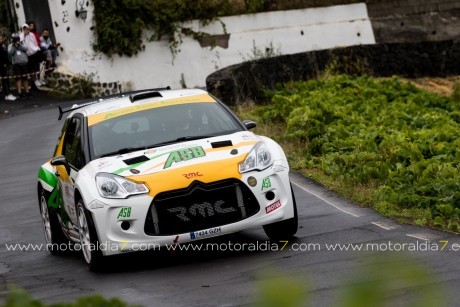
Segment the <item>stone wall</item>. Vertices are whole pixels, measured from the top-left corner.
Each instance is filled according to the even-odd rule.
[[[449,40],[460,40],[460,0],[390,0],[388,1],[379,1],[374,4],[372,0],[367,6],[368,14],[371,21],[374,34],[377,43],[408,42],[436,41]]]
[[[68,97],[83,98],[97,97],[106,96],[119,93],[123,91],[121,84],[118,82],[100,82],[93,80],[93,77],[86,75],[80,75],[68,74],[60,72],[52,72],[47,77],[48,86],[52,88],[53,91],[59,92]]]
[[[371,75],[383,77],[397,75],[411,77],[460,75],[460,42],[449,40],[441,41],[414,43],[389,43],[374,45],[366,45],[301,53],[248,62],[228,67],[211,74],[206,80],[207,90],[229,105],[234,105],[249,99],[256,101],[263,99],[263,90],[268,89],[274,89],[276,84],[291,81],[304,80],[316,77],[328,69],[336,72],[354,74],[366,73]]]

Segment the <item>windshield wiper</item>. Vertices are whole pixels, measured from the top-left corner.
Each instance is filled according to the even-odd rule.
[[[120,155],[136,151],[145,149],[148,147],[144,146],[139,146],[141,147],[128,147],[117,150],[112,152],[106,153],[100,156],[100,158],[110,156],[116,155]]]
[[[215,135],[203,135],[201,136],[188,136],[180,137],[176,139],[168,141],[158,143],[147,147],[148,148],[153,148],[162,146],[179,142],[183,141],[187,141],[203,139],[208,138],[215,137]]]

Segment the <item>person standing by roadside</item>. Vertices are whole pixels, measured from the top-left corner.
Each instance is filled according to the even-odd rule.
[[[40,56],[38,60],[38,71],[39,71],[36,76],[36,80],[38,80],[42,86],[46,85],[46,83],[41,77],[41,73],[43,68],[44,69],[46,64],[45,61],[45,55],[41,50],[39,53]],[[38,33],[37,27],[34,21],[30,21],[26,23],[29,25],[29,29],[31,33],[35,36],[37,43],[38,46],[41,47],[40,36],[39,31]]]
[[[24,46],[27,47],[28,63],[28,70],[33,82],[35,82],[31,85],[37,88],[43,85],[36,76],[39,72],[39,68],[42,56],[41,50],[38,44],[34,34],[30,32],[29,26],[25,23],[22,27],[22,32],[20,36],[21,41]]]
[[[9,60],[8,49],[5,43],[3,35],[1,35],[0,38],[0,73],[2,80],[2,90],[7,101],[14,101],[18,98],[11,94],[9,84],[9,79],[8,70],[10,62]]]
[[[45,68],[56,67],[55,61],[58,54],[58,49],[57,49],[60,45],[60,43],[57,43],[53,44],[50,37],[49,36],[49,29],[45,28],[42,33],[42,35],[40,38],[40,46],[45,56],[47,67]]]
[[[31,98],[29,90],[27,74],[28,74],[28,59],[27,52],[28,48],[22,45],[20,40],[20,36],[16,33],[12,35],[12,43],[10,47],[8,52],[11,57],[13,66],[13,72],[16,77],[16,81],[18,96],[21,98]],[[22,91],[22,84],[24,87],[25,97]]]
[[[39,33],[38,33],[36,25],[34,21],[31,21],[27,22],[27,23],[29,27],[30,32],[35,36],[37,43],[37,45],[40,45],[39,37]]]

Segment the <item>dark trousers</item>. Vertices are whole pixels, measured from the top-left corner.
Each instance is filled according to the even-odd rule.
[[[9,95],[10,91],[9,84],[8,72],[8,68],[6,67],[0,67],[0,74],[2,78],[2,90],[5,96]]]

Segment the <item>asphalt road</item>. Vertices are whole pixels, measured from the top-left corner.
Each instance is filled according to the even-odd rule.
[[[8,251],[5,244],[40,244],[44,241],[36,194],[36,177],[39,166],[51,156],[62,122],[57,121],[57,110],[39,109],[34,112],[21,113],[13,117],[0,120],[0,168],[2,172],[0,179],[0,300],[6,296],[6,286],[14,284],[28,290],[34,297],[49,303],[70,300],[79,296],[100,293],[108,297],[119,297],[128,302],[148,306],[221,306],[250,305],[258,299],[260,280],[268,274],[283,274],[300,281],[313,306],[334,306],[339,302],[345,284],[358,277],[361,270],[371,268],[370,263],[379,253],[384,255],[376,261],[388,268],[391,284],[385,288],[384,295],[391,302],[388,306],[405,306],[412,300],[422,297],[432,286],[440,288],[442,292],[431,295],[439,305],[460,305],[458,297],[460,286],[459,251],[452,250],[460,241],[458,236],[437,231],[405,225],[383,218],[371,210],[360,208],[343,200],[310,181],[296,174],[291,175],[298,206],[300,225],[296,240],[288,243],[282,251],[172,252],[148,252],[125,255],[108,259],[108,273],[93,273],[88,270],[81,255],[75,252],[62,256],[53,256],[45,251]],[[445,240],[449,241],[443,250],[413,251],[393,251],[382,253],[374,251],[328,251],[326,244],[359,244],[378,243],[381,249],[406,246],[424,243],[436,244],[441,250]],[[261,244],[267,240],[261,227],[233,235],[212,239],[207,242],[242,244]],[[400,273],[402,268],[410,268],[414,262],[423,267],[432,277],[427,280],[420,278],[415,282],[404,283]],[[396,269],[384,259],[403,254],[405,258]],[[293,250],[294,245],[305,250]],[[382,278],[377,273],[373,273],[377,279]]]

